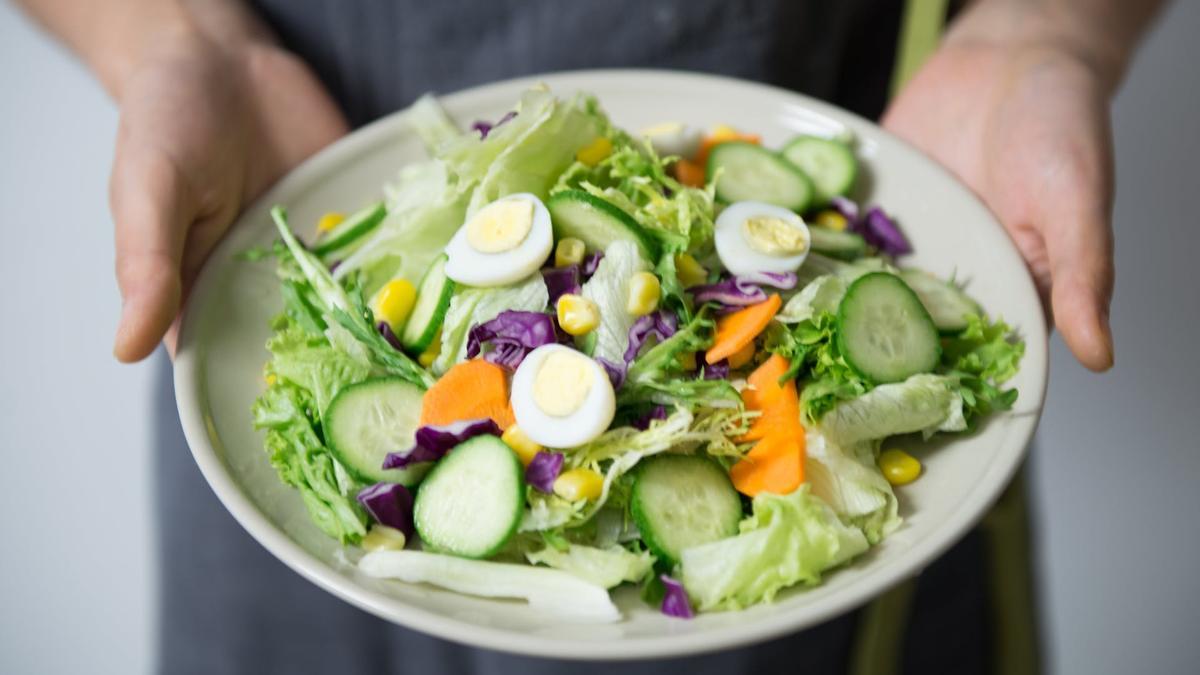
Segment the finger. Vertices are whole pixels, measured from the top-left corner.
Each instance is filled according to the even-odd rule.
[[[180,262],[187,217],[183,182],[173,163],[166,157],[122,134],[119,139],[110,185],[110,199],[116,233],[116,273],[123,300],[123,306],[112,353],[123,363],[141,360],[153,352],[177,313],[181,297]]]
[[[1113,340],[1109,323],[1109,311],[1114,277],[1112,236],[1104,200],[1095,198],[1090,203],[1081,198],[1047,210],[1043,228],[1051,279],[1051,309],[1055,324],[1067,345],[1082,364],[1093,371],[1103,371],[1112,367],[1114,360]],[[1087,191],[1076,193],[1096,195],[1101,193]]]

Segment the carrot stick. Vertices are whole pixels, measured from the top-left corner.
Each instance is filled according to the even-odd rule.
[[[455,365],[448,371],[424,394],[420,419],[420,425],[444,425],[463,420],[491,418],[504,430],[515,422],[509,396],[506,371],[499,366],[480,359],[476,359]]]
[[[782,302],[779,294],[773,294],[766,300],[722,317],[717,321],[716,334],[713,344],[706,353],[706,362],[710,365],[727,358],[737,352],[755,339],[768,325],[780,308]]]
[[[700,188],[704,187],[706,183],[706,169],[704,164],[697,163],[686,159],[681,159],[674,162],[673,169],[675,177],[680,183],[688,186]]]
[[[779,434],[768,436],[762,440],[741,460],[732,466],[730,472],[731,481],[738,491],[751,497],[763,492],[787,494],[798,488],[803,481],[804,437]]]

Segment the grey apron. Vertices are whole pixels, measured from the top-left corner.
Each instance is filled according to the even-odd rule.
[[[315,673],[380,674],[618,672],[628,675],[674,670],[695,675],[870,672],[876,669],[856,651],[864,643],[892,636],[890,663],[897,671],[975,673],[988,672],[990,623],[984,537],[975,532],[924,572],[889,611],[855,612],[792,636],[734,651],[675,660],[613,664],[583,664],[522,657],[463,647],[390,624],[354,608],[299,577],[254,542],[219,504],[192,461],[178,423],[167,359],[159,354],[156,496],[161,570],[158,666],[161,672],[218,674]],[[635,66],[698,70],[767,82],[824,98],[869,117],[877,117],[885,102],[902,5],[901,1],[700,0],[506,0],[474,1],[258,0],[258,9],[287,45],[312,65],[355,126],[405,106],[425,91],[445,92],[518,75],[567,69]]]

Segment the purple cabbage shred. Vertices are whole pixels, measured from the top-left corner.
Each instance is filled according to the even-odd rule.
[[[727,359],[723,359],[711,365],[706,365],[703,370],[703,379],[708,380],[721,380],[728,379],[730,372],[730,366]]]
[[[843,197],[836,197],[831,200],[831,207],[847,220],[849,230],[862,236],[866,242],[887,255],[896,256],[911,253],[913,249],[895,221],[877,206],[869,207],[864,214],[856,203]]]
[[[556,305],[558,298],[565,294],[579,294],[581,290],[581,270],[579,264],[573,264],[567,266],[542,269],[542,273],[549,295],[549,303],[552,307]]]
[[[662,310],[641,317],[636,320],[629,332],[627,349],[624,355],[624,359],[627,365],[632,362],[649,339],[653,337],[660,341],[664,340],[674,335],[677,329],[677,319],[675,314]]]
[[[614,390],[618,390],[624,382],[627,368],[626,364],[617,364],[603,357],[596,357],[596,361],[604,368],[609,378]]]
[[[383,525],[394,528],[404,533],[407,538],[414,536],[413,515],[413,496],[407,488],[398,484],[380,482],[365,488],[357,494],[357,500],[374,520]]]
[[[595,251],[587,256],[584,261],[583,264],[582,272],[585,279],[590,278],[596,271],[600,263],[604,256],[603,252],[599,251]]]
[[[761,272],[727,277],[713,284],[691,287],[690,291],[697,303],[715,302],[726,308],[738,308],[760,303],[767,299],[767,293],[760,287],[767,286],[783,290],[794,288],[797,282],[796,274],[789,272],[780,273]]]
[[[376,327],[378,331],[393,348],[397,350],[402,350],[402,345],[399,339],[392,330],[389,324],[384,321],[378,322]]]
[[[663,420],[667,418],[667,411],[665,406],[661,405],[657,405],[646,413],[630,421],[630,425],[639,430],[645,430],[649,428],[652,421],[657,420]]]
[[[500,435],[500,429],[493,419],[464,420],[441,426],[430,425],[419,427],[415,433],[414,446],[406,451],[388,453],[382,465],[383,469],[403,468],[411,464],[438,460],[454,447],[471,438],[481,435]]]
[[[517,111],[510,111],[493,124],[482,120],[476,121],[471,125],[471,129],[480,133],[481,140],[485,140],[491,131],[516,117]]]
[[[548,313],[506,310],[491,320],[472,327],[468,335],[467,358],[474,358],[482,352],[485,342],[492,348],[482,356],[489,362],[515,370],[529,353],[538,347],[557,342],[558,338],[553,318]]]
[[[661,606],[662,613],[668,616],[685,619],[690,619],[694,616],[686,590],[680,582],[664,574],[659,576],[665,588],[665,592]]]
[[[552,493],[554,482],[561,472],[564,462],[564,455],[560,453],[555,453],[540,451],[535,456],[526,469],[525,474],[525,479],[527,483],[543,493]]]

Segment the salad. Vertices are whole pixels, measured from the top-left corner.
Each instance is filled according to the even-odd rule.
[[[402,168],[382,200],[348,216],[327,214],[303,243],[279,206],[271,212],[281,238],[266,252],[276,261],[284,310],[273,320],[264,390],[252,409],[279,479],[296,488],[317,528],[343,543],[362,572],[482,596],[524,599],[537,609],[574,621],[612,621],[620,617],[608,589],[636,584],[648,604],[676,618],[770,602],[785,587],[818,584],[823,573],[851,561],[900,527],[895,487],[918,478],[922,464],[901,449],[906,436],[969,431],[982,416],[1011,407],[1018,393],[1002,384],[1016,373],[1025,346],[1004,322],[992,319],[956,284],[902,264],[910,242],[884,209],[850,201],[859,165],[852,139],[802,136],[773,151],[756,136],[723,126],[708,134],[675,122],[631,134],[613,125],[592,96],[562,100],[534,88],[499,122],[458,129],[432,97],[421,99],[406,116],[431,158]]]

